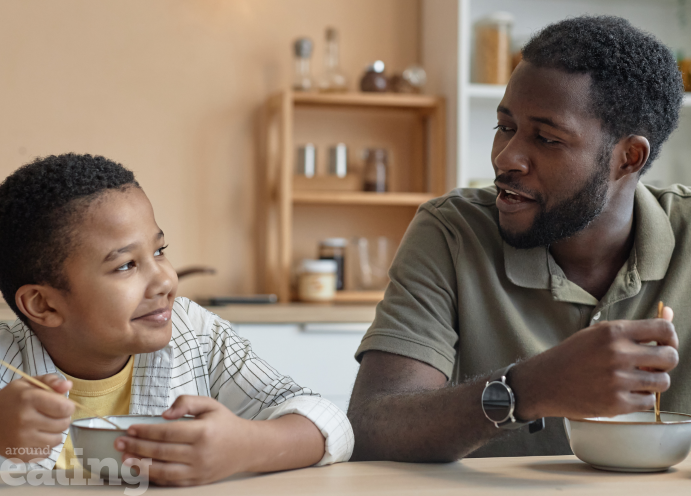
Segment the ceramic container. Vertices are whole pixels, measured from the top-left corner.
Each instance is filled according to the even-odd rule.
[[[632,413],[609,418],[593,418],[578,420],[564,419],[565,428],[573,452],[580,459],[598,469],[627,472],[650,472],[663,471],[685,459],[691,448],[691,415],[665,412],[661,412],[662,423],[655,423],[654,411]]]
[[[115,449],[114,443],[117,438],[126,435],[126,431],[131,425],[140,424],[156,424],[186,420],[192,420],[192,418],[186,417],[176,420],[167,420],[160,416],[136,415],[125,415],[123,416],[107,416],[106,418],[122,428],[118,430],[100,418],[85,418],[74,421],[70,427],[70,433],[74,449],[79,448],[83,449],[81,457],[77,457],[84,468],[91,473],[100,473],[101,478],[105,480],[122,478],[122,453]],[[131,477],[135,477],[135,473],[131,471]]]

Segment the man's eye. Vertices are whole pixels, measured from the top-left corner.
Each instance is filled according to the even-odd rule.
[[[164,250],[169,246],[167,245],[165,245],[154,252],[154,256],[159,256],[163,255]]]
[[[493,129],[498,130],[503,133],[510,132],[512,131],[512,129],[506,126],[500,125],[498,125],[493,128]]]
[[[131,261],[117,268],[117,271],[125,271],[129,270],[134,267],[134,263],[135,262]]]
[[[553,140],[548,139],[542,136],[538,135],[538,140],[546,144],[555,144],[559,143],[559,141]]]

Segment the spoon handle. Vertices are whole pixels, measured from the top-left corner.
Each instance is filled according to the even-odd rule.
[[[655,392],[655,422],[661,422],[660,410],[661,396],[661,392]],[[664,305],[662,301],[659,301],[658,307],[657,318],[662,318],[663,314]]]

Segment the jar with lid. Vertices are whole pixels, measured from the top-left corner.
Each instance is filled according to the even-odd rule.
[[[348,242],[345,238],[327,238],[320,242],[319,247],[319,260],[333,260],[337,263],[336,282],[336,290],[344,290],[344,272],[346,248],[347,248]]]
[[[386,92],[388,88],[388,82],[384,73],[385,67],[384,62],[378,60],[366,68],[365,72],[360,81],[360,89],[364,92]]]
[[[388,154],[387,149],[375,148],[365,150],[364,186],[364,191],[379,192],[386,192],[388,189]]]
[[[507,84],[512,71],[511,40],[511,27],[513,23],[513,16],[507,12],[495,12],[477,22],[475,26],[476,41],[475,46],[475,69],[474,82],[485,84]]]
[[[325,302],[332,301],[335,297],[336,285],[337,263],[335,260],[313,260],[305,259],[302,262],[298,272],[298,297],[301,301],[310,302]]]

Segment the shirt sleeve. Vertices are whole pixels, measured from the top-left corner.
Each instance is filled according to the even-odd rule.
[[[352,428],[345,414],[332,403],[307,388],[300,387],[291,377],[281,374],[253,352],[250,342],[235,333],[228,322],[213,314],[205,311],[212,320],[211,324],[212,331],[207,354],[211,396],[242,418],[261,420],[275,419],[288,414],[299,414],[312,421],[325,438],[325,454],[317,465],[325,465],[348,460],[352,454],[354,443]]]
[[[365,335],[355,355],[359,362],[365,352],[373,350],[383,351],[412,358],[428,364],[445,374],[447,378],[451,377],[455,358],[458,335],[456,328],[457,316],[457,297],[456,263],[458,247],[457,233],[446,226],[433,206],[426,204],[421,207],[408,228],[389,271],[390,283],[387,288],[384,298],[377,307],[374,322]]]

